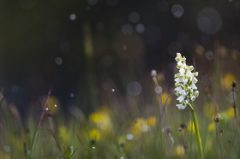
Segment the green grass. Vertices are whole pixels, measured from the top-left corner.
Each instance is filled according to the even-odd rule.
[[[166,81],[160,81],[156,78],[151,84],[153,89],[149,94],[153,100],[150,104],[144,106],[141,97],[129,97],[125,105],[120,103],[123,98],[116,97],[105,102],[110,104],[105,107],[99,107],[95,111],[89,115],[84,115],[80,108],[76,107],[72,107],[67,119],[64,118],[59,106],[57,111],[51,109],[44,113],[44,117],[40,120],[40,113],[30,112],[25,121],[22,121],[17,109],[12,105],[8,105],[3,98],[0,108],[0,159],[107,159],[173,159],[177,158],[194,159],[200,158],[194,130],[190,123],[191,119],[191,114],[189,109],[182,111],[177,110],[174,95],[170,93],[171,88],[165,86]],[[240,131],[239,118],[233,112],[231,97],[231,88],[232,78],[225,77],[226,73],[231,71],[236,65],[230,62],[233,67],[224,68],[225,64],[224,60],[217,60],[213,66],[208,66],[213,70],[209,76],[209,84],[201,79],[204,75],[204,70],[202,65],[198,64],[197,69],[200,73],[199,85],[200,91],[200,96],[194,104],[199,124],[205,159],[223,159],[227,158],[234,159],[239,159],[240,153],[239,148],[240,144]],[[158,95],[153,93],[155,85],[162,86],[171,99],[170,103],[164,103],[162,98]],[[235,99],[238,116],[238,85],[235,90],[236,95]],[[204,58],[199,56],[199,61]],[[230,88],[224,88],[230,85]]]

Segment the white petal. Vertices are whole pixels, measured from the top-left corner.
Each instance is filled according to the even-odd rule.
[[[186,85],[188,83],[188,79],[184,78],[185,79],[182,79],[183,84]]]
[[[180,83],[181,82],[180,78],[176,78],[173,80],[177,83]]]
[[[176,87],[174,90],[177,92],[179,92],[183,90],[181,87]]]
[[[176,99],[180,102],[178,103],[182,103],[184,100],[184,96],[180,96]]]
[[[187,95],[187,93],[183,88],[180,92],[179,90],[179,94],[182,95]]]
[[[196,98],[197,97],[193,95],[191,98],[191,101],[195,101]]]
[[[179,71],[180,75],[184,75],[185,71],[183,68],[179,68],[181,69]]]
[[[187,107],[181,104],[178,104],[176,105],[179,110],[182,110],[186,108]]]
[[[195,84],[193,84],[191,85],[191,89],[192,89],[196,90],[197,88]]]
[[[192,72],[188,70],[187,69],[186,76],[191,78],[192,76],[193,78]]]

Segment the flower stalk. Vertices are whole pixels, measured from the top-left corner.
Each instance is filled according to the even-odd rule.
[[[204,159],[204,154],[203,150],[201,137],[199,127],[197,118],[196,113],[196,112],[192,106],[191,104],[189,105],[193,120],[194,127],[195,131],[196,140],[197,140],[198,149],[200,153],[201,157],[201,159]]]
[[[178,103],[176,105],[179,110],[183,110],[187,107],[189,107],[191,111],[195,132],[198,147],[201,159],[204,159],[204,155],[203,150],[201,138],[196,112],[192,104],[198,96],[199,92],[196,85],[197,81],[198,72],[194,72],[194,67],[192,66],[188,66],[186,63],[186,58],[179,53],[177,53],[177,55],[175,59],[177,63],[176,69],[177,67],[178,71],[179,72],[175,74],[175,95],[176,93]]]

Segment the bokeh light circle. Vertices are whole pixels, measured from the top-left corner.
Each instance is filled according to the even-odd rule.
[[[197,19],[197,25],[200,31],[207,34],[214,34],[218,32],[221,29],[222,25],[222,19],[220,15],[216,9],[210,8],[203,8],[199,13]]]

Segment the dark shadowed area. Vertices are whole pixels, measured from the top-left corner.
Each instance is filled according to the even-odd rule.
[[[223,45],[238,52],[240,48],[240,2],[236,0],[208,0],[198,1],[184,0],[180,1],[172,0],[57,0],[43,1],[39,0],[0,0],[0,87],[8,102],[19,107],[21,112],[25,114],[27,109],[40,105],[42,99],[51,91],[51,95],[57,98],[66,111],[69,106],[78,105],[84,112],[88,112],[101,105],[108,104],[108,100],[113,98],[112,93],[117,94],[119,100],[123,102],[129,97],[140,97],[145,104],[151,101],[151,97],[147,96],[152,82],[150,71],[154,69],[163,74],[169,87],[173,86],[174,60],[176,52],[181,52],[190,59],[194,58],[195,53],[202,53],[201,49],[205,48],[204,57],[211,63],[213,49],[220,45]]]

